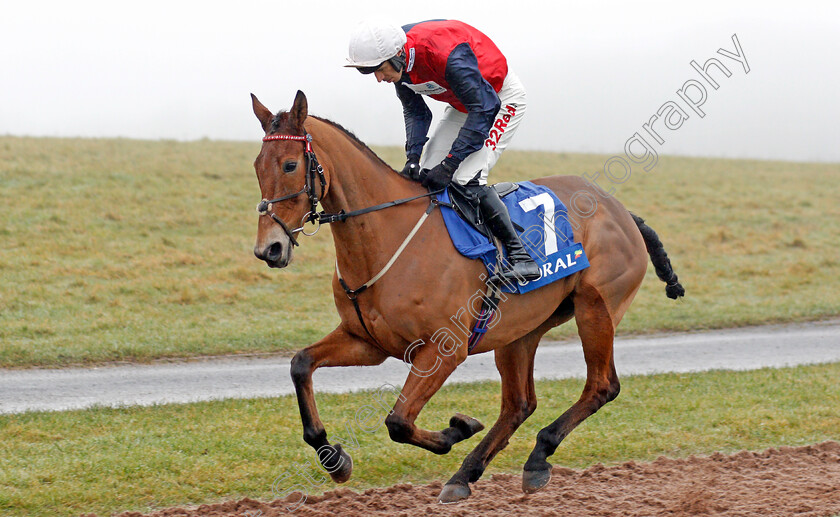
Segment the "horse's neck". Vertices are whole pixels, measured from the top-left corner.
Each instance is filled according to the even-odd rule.
[[[425,193],[425,189],[395,173],[392,169],[370,153],[361,149],[337,128],[327,126],[325,136],[330,144],[322,150],[316,149],[318,155],[324,154],[329,177],[328,191],[321,203],[328,213],[348,212]],[[337,258],[342,275],[352,284],[366,282],[384,266],[428,205],[428,201],[418,200],[403,205],[349,218],[344,222],[334,223],[331,228],[335,242]],[[313,139],[316,144],[319,138],[313,131]]]

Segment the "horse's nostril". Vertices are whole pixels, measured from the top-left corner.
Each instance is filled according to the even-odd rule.
[[[282,254],[283,250],[282,246],[279,242],[275,242],[267,249],[266,258],[272,261],[277,261]]]

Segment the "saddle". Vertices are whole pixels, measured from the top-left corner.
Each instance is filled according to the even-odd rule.
[[[482,220],[478,204],[478,200],[464,187],[453,182],[449,186],[450,207],[467,223],[474,229],[489,239],[492,243],[494,240],[492,235]],[[519,184],[510,182],[502,182],[490,186],[496,190],[501,199],[519,189]],[[521,233],[524,229],[514,221],[513,224],[517,231]]]

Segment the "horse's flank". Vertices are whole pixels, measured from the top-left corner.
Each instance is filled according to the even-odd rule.
[[[390,355],[401,359],[406,348],[418,339],[431,343],[431,336],[442,329],[465,340],[460,326],[449,317],[468,325],[467,304],[476,291],[484,289],[482,265],[459,255],[452,245],[439,212],[435,211],[384,278],[358,298],[362,313],[379,346]],[[398,174],[354,135],[336,123],[309,115],[304,126],[313,137],[313,147],[327,175],[329,188],[321,204],[328,212],[348,211],[423,193],[422,187]],[[339,268],[350,288],[362,285],[382,268],[427,207],[427,201],[421,200],[333,225],[333,235]],[[516,295],[517,303],[500,302],[501,320],[472,353],[482,353],[517,338],[534,329],[534,320],[546,321],[582,276],[578,273],[531,294]],[[575,240],[582,243],[592,264],[602,258],[597,242],[589,242],[590,228],[616,232],[637,249],[645,249],[638,231],[626,210],[612,198],[598,199],[598,209],[575,230]],[[366,333],[338,280],[334,278],[333,287],[336,304],[344,326],[357,336],[365,337]],[[548,186],[568,205],[573,194],[588,186],[576,176],[555,176],[532,181]],[[629,269],[646,267],[644,255],[634,264],[631,253],[625,253],[619,248],[611,250],[616,261]],[[284,117],[280,115],[273,121],[272,128],[276,132]],[[615,216],[623,219],[621,227],[613,223]],[[619,300],[616,312],[623,312],[623,304]]]

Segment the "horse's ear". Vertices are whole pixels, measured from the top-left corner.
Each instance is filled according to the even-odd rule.
[[[256,116],[260,122],[264,131],[268,132],[271,123],[273,119],[273,115],[258,99],[252,92],[251,96],[252,100],[253,110]]]
[[[308,113],[308,105],[306,97],[302,91],[298,90],[292,107],[290,113],[289,121],[292,127],[300,132],[303,132],[303,125]]]

